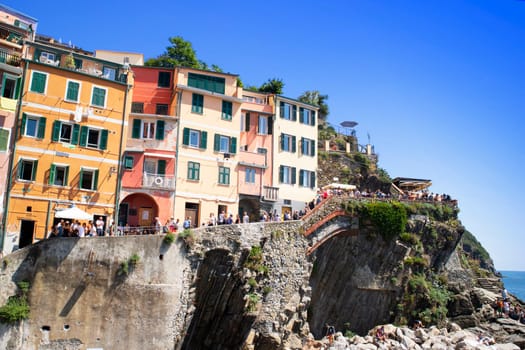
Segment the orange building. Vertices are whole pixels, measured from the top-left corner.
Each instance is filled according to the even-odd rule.
[[[34,42],[28,44],[23,62],[24,76],[19,110],[17,116],[13,162],[9,176],[11,181],[8,185],[6,234],[11,237],[11,248],[22,247],[36,240],[45,238],[61,215],[60,210],[74,206],[84,212],[83,220],[103,217],[107,229],[115,213],[115,208],[119,201],[119,161],[123,152],[128,115],[131,105],[132,76],[125,66],[86,55],[66,45]],[[65,220],[79,219],[74,217]]]
[[[132,107],[129,119],[129,127],[126,136],[126,147],[123,162],[121,197],[118,226],[153,226],[155,217],[159,217],[163,224],[173,216],[174,208],[176,157],[178,123],[175,114],[174,69],[132,66],[132,71],[134,75],[134,87]]]

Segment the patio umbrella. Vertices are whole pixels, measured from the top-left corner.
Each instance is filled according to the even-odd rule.
[[[70,208],[62,209],[57,209],[56,213],[55,214],[55,218],[64,218],[82,220],[91,220],[93,219],[93,215],[86,212],[82,210],[75,206],[71,206]]]

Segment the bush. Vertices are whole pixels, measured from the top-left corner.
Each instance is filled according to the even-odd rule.
[[[378,229],[380,234],[386,239],[390,239],[399,235],[406,230],[407,216],[405,206],[398,202],[366,202],[365,207],[366,211],[365,216],[370,219],[373,225]]]
[[[252,288],[256,288],[258,284],[255,278],[251,277],[248,281],[248,285]]]
[[[165,235],[163,239],[163,242],[169,245],[171,245],[175,240],[175,236],[174,234],[170,232]]]
[[[119,268],[117,272],[117,275],[120,276],[127,276],[129,273],[129,265],[128,261],[125,261],[121,263]]]
[[[10,296],[6,304],[0,308],[0,319],[7,323],[14,323],[21,320],[29,318],[30,309],[26,297],[22,296]]]
[[[136,266],[139,262],[140,260],[140,256],[138,254],[134,253],[130,258],[129,260],[129,264],[132,266]]]
[[[411,233],[404,232],[400,234],[399,239],[403,242],[414,245],[418,243],[419,240],[417,236]]]
[[[260,298],[258,294],[254,293],[249,293],[248,296],[248,301],[247,306],[246,308],[248,312],[253,312],[257,310],[257,305],[260,300]]]

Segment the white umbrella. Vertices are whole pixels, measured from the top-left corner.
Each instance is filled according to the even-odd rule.
[[[86,212],[82,210],[75,206],[72,206],[72,207],[64,209],[57,210],[55,214],[55,218],[65,218],[83,220],[91,220],[93,219],[93,215]]]

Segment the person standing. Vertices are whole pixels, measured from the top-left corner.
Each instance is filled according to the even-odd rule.
[[[249,216],[246,211],[245,213],[244,211],[243,219],[243,223],[245,224],[249,223]]]
[[[100,217],[96,220],[95,224],[96,228],[96,232],[98,236],[104,236],[104,221],[102,217]]]

